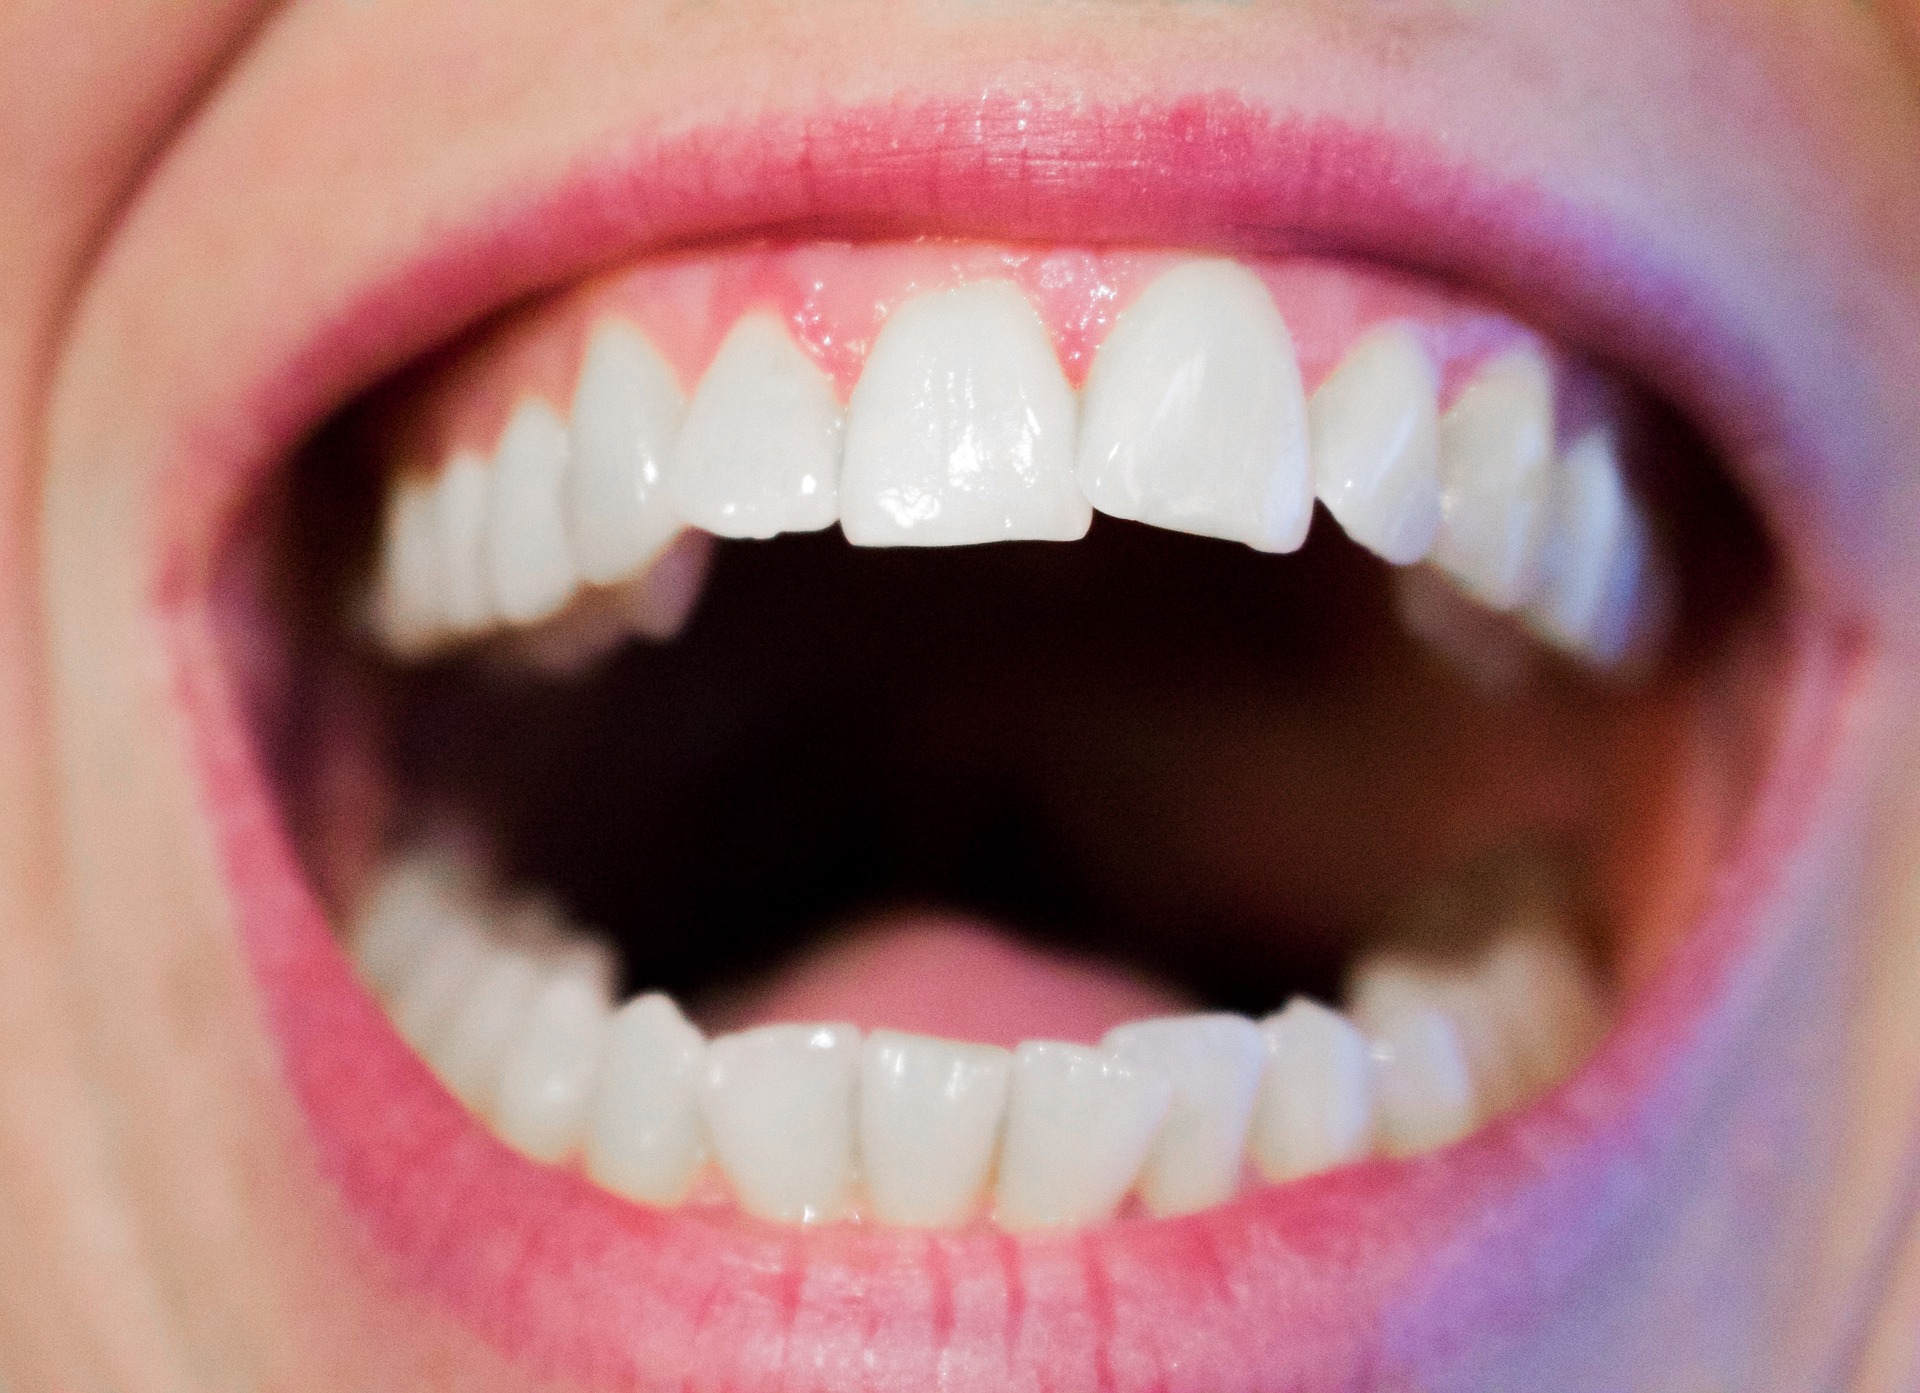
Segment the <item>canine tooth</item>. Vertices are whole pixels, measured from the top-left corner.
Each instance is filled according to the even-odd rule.
[[[1230,260],[1187,261],[1162,275],[1123,313],[1097,351],[1086,383],[1077,472],[1085,496],[1102,512],[1175,530],[1241,541],[1264,551],[1289,552],[1302,544],[1310,523],[1313,499],[1304,395],[1290,333],[1261,280]]]
[[[1594,430],[1577,441],[1559,461],[1542,563],[1543,590],[1526,608],[1541,634],[1559,646],[1608,664],[1624,657],[1636,638],[1643,599],[1641,581],[1646,542],[1644,526],[1622,477],[1616,450],[1609,433]]]
[[[1105,1035],[1101,1045],[1121,1058],[1166,1077],[1172,1086],[1170,1107],[1140,1175],[1137,1188],[1147,1208],[1156,1215],[1169,1216],[1194,1212],[1231,1199],[1241,1179],[1246,1136],[1267,1056],[1267,1044],[1256,1024],[1243,1017],[1224,1013],[1159,1018],[1120,1025]]]
[[[490,1106],[505,1055],[526,1019],[531,1002],[542,985],[542,974],[531,953],[515,949],[494,949],[470,979],[443,1030],[430,1045],[430,1061],[446,1085],[476,1112]]]
[[[571,454],[566,425],[546,403],[530,399],[515,409],[496,452],[487,526],[487,560],[494,607],[508,620],[525,625],[561,610],[578,584],[563,512],[563,492]]]
[[[494,1103],[494,1127],[505,1141],[533,1159],[549,1162],[565,1161],[582,1143],[611,1009],[602,989],[580,976],[563,973],[548,980],[531,1001],[525,1018],[503,1058]]]
[[[1462,588],[1493,609],[1511,611],[1530,597],[1538,583],[1537,571],[1551,470],[1554,430],[1554,393],[1550,368],[1538,352],[1518,349],[1491,361],[1474,376],[1439,422],[1443,521],[1432,557]]]
[[[1087,532],[1092,513],[1073,476],[1077,405],[1039,316],[1013,283],[994,279],[922,296],[898,306],[879,333],[849,403],[840,502],[844,534],[854,545],[951,545],[1007,540],[1076,540]]]
[[[568,474],[566,513],[577,565],[583,578],[597,584],[612,584],[640,568],[667,544],[681,526],[664,493],[664,474],[686,407],[674,373],[646,338],[625,322],[608,321],[595,330],[576,385],[571,420],[573,466]]]
[[[681,519],[720,537],[767,538],[783,532],[821,530],[837,521],[843,413],[831,383],[773,316],[758,312],[741,318],[729,333],[692,398],[667,478],[668,491]]]
[[[862,1049],[860,1085],[860,1159],[872,1212],[882,1222],[926,1226],[954,1226],[971,1218],[981,1202],[1004,1119],[1013,1057],[1002,1048],[878,1030],[868,1037]]]
[[[1372,1151],[1375,1127],[1371,1053],[1364,1035],[1345,1015],[1300,997],[1260,1026],[1270,1055],[1253,1123],[1251,1148],[1256,1165],[1268,1180],[1283,1183],[1365,1157]]]
[[[1026,1041],[1016,1051],[996,1193],[996,1219],[1011,1231],[1098,1222],[1112,1214],[1136,1179],[1169,1108],[1173,1091],[1167,1079],[1104,1050],[1056,1041]]]
[[[855,1093],[859,1067],[860,1032],[847,1024],[805,1025],[769,1025],[711,1041],[701,1105],[710,1143],[745,1209],[763,1218],[786,1222],[827,1222],[841,1217],[847,1209],[854,1172]]]
[[[684,1200],[706,1155],[698,1098],[705,1072],[706,1041],[699,1030],[688,1022],[671,999],[655,992],[630,1000],[614,1014],[606,1039],[599,1084],[586,1142],[586,1163],[589,1174],[602,1185],[635,1200],[667,1207]]]
[[[1379,1136],[1388,1153],[1404,1157],[1444,1146],[1469,1132],[1476,1122],[1476,1102],[1465,1050],[1454,1017],[1438,1006],[1396,997],[1370,1000],[1363,989],[1357,996],[1353,1013],[1371,1041]]]
[[[444,600],[441,584],[441,561],[433,482],[411,471],[396,478],[388,496],[383,539],[379,590],[381,631],[389,646],[402,653],[415,651],[430,641],[443,624]]]
[[[484,456],[464,450],[453,455],[435,485],[435,519],[439,539],[443,613],[454,632],[467,633],[486,627],[494,618],[486,554],[492,470]]]
[[[1365,334],[1312,396],[1307,409],[1317,495],[1351,538],[1394,564],[1408,565],[1426,556],[1440,527],[1438,376],[1429,355],[1405,325],[1385,325]]]

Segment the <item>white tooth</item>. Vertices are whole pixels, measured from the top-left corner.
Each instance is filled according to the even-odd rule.
[[[860,1089],[861,1163],[873,1215],[885,1223],[952,1227],[972,1218],[983,1197],[1005,1113],[1013,1057],[1006,1049],[878,1030],[867,1038],[862,1051]]]
[[[1576,950],[1553,934],[1535,932],[1512,934],[1492,946],[1481,969],[1489,1000],[1508,1025],[1508,1037],[1529,1092],[1544,1091],[1569,1077],[1605,1032],[1607,1013],[1600,988]]]
[[[1536,587],[1554,438],[1554,393],[1550,367],[1538,352],[1522,349],[1505,354],[1480,369],[1440,420],[1439,435],[1443,522],[1433,553],[1435,562],[1482,603],[1506,612],[1527,600]]]
[[[783,532],[822,530],[837,521],[843,413],[829,378],[805,355],[773,316],[759,312],[741,318],[724,341],[691,400],[668,476],[668,491],[682,520],[721,537],[768,538]]]
[[[1439,473],[1438,375],[1428,353],[1405,325],[1386,325],[1367,332],[1312,395],[1308,410],[1317,495],[1351,538],[1394,564],[1410,564],[1427,555],[1441,524]]]
[[[615,1013],[607,1038],[586,1146],[586,1168],[597,1182],[627,1197],[656,1206],[671,1206],[686,1198],[706,1154],[700,1111],[700,1093],[705,1073],[706,1042],[700,1031],[688,1022],[670,998],[656,993],[634,998]]]
[[[1078,461],[1078,479],[1089,501],[1104,513],[1186,532],[1240,541],[1268,552],[1292,551],[1306,538],[1313,504],[1305,399],[1290,334],[1264,285],[1251,271],[1231,261],[1192,261],[1164,273],[1121,315],[1097,352],[1086,382]]]
[[[448,463],[435,485],[435,516],[440,548],[440,578],[444,616],[454,632],[469,633],[489,625],[494,617],[486,553],[492,470],[483,456],[471,451],[460,451]]]
[[[709,1044],[702,1110],[711,1146],[744,1208],[763,1218],[785,1222],[827,1222],[846,1212],[854,1170],[855,1095],[859,1065],[860,1034],[853,1025],[770,1025],[716,1039]]]
[[[1380,1142],[1391,1155],[1407,1156],[1444,1146],[1471,1131],[1476,1119],[1476,1102],[1466,1053],[1455,1018],[1440,1006],[1395,998],[1377,1001],[1356,999],[1353,1015],[1371,1040]]]
[[[1347,1017],[1301,997],[1261,1024],[1270,1056],[1253,1125],[1251,1147],[1256,1165],[1269,1181],[1285,1182],[1366,1157],[1374,1143],[1374,1104],[1370,1045]]]
[[[610,1014],[608,999],[598,985],[570,973],[552,977],[537,993],[502,1060],[494,1101],[494,1127],[504,1140],[535,1160],[558,1162],[572,1156],[583,1140]]]
[[[912,299],[895,310],[877,337],[849,405],[840,501],[844,534],[854,545],[954,545],[1006,540],[1074,540],[1086,534],[1092,513],[1073,476],[1077,405],[1040,318],[1016,285],[996,279]]]
[[[389,1014],[401,1034],[421,1055],[431,1055],[431,1046],[466,996],[467,989],[486,961],[488,946],[482,925],[459,911],[450,910],[433,918],[430,939],[403,972],[395,985]]]
[[[388,494],[382,549],[379,595],[381,632],[389,648],[400,653],[418,652],[430,643],[443,624],[444,601],[441,582],[441,555],[433,481],[410,471],[395,479]]]
[[[1173,1089],[1166,1077],[1121,1059],[1110,1051],[1055,1041],[1026,1041],[1016,1051],[996,1193],[996,1219],[1010,1230],[1089,1224],[1110,1217],[1136,1179],[1169,1108]]]
[[[495,607],[507,620],[525,624],[547,617],[563,608],[578,583],[562,507],[570,454],[566,425],[547,403],[529,399],[516,409],[501,439],[495,458],[487,527],[487,555],[490,587]]]
[[[471,900],[471,876],[446,856],[426,854],[407,857],[384,870],[358,913],[351,953],[363,976],[380,996],[391,997],[420,955],[434,941],[443,922]]]
[[[595,331],[577,381],[571,419],[573,466],[568,475],[567,514],[576,563],[584,579],[599,584],[613,584],[639,569],[669,542],[681,525],[665,496],[664,474],[686,407],[674,373],[646,338],[625,322],[607,321]]]
[[[1520,1062],[1505,1019],[1489,996],[1478,964],[1415,961],[1395,954],[1383,954],[1368,962],[1357,974],[1351,991],[1354,1013],[1363,1020],[1382,1020],[1433,1009],[1449,1019],[1467,1068],[1476,1123],[1495,1116],[1519,1101],[1525,1092]]]
[[[463,989],[462,999],[431,1046],[430,1061],[446,1085],[471,1108],[478,1111],[490,1108],[505,1055],[528,1017],[530,1007],[544,980],[538,963],[530,953],[515,949],[494,949]]]
[[[1558,462],[1542,563],[1543,590],[1527,608],[1539,631],[1553,643],[1605,664],[1625,657],[1644,631],[1648,593],[1644,584],[1647,541],[1644,523],[1622,477],[1616,450],[1608,433],[1596,430],[1581,438]]]
[[[1247,1131],[1267,1056],[1266,1041],[1253,1021],[1230,1013],[1170,1017],[1129,1023],[1109,1031],[1101,1044],[1119,1057],[1168,1078],[1172,1088],[1170,1108],[1140,1175],[1137,1188],[1147,1208],[1157,1216],[1179,1215],[1210,1207],[1232,1197],[1240,1182]]]

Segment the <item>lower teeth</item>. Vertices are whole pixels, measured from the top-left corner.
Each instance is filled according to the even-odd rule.
[[[1013,1049],[837,1023],[770,1024],[706,1039],[669,997],[653,992],[614,1006],[615,955],[539,900],[505,898],[453,855],[420,851],[393,862],[359,913],[353,955],[400,1030],[453,1091],[508,1144],[542,1163],[578,1163],[603,1187],[656,1207],[724,1201],[777,1223],[857,1220],[947,1228],[985,1218],[1013,1230],[1093,1225],[1137,1205],[1150,1215],[1180,1215],[1227,1201],[1252,1183],[1289,1181],[1376,1155],[1411,1156],[1443,1146],[1552,1089],[1580,1063],[1605,1027],[1607,1000],[1559,902],[1537,894],[1437,895],[1398,925],[1393,943],[1365,954],[1350,975],[1345,1014],[1300,996],[1261,1022],[1230,1014],[1166,1016],[1115,1027],[1096,1045],[1029,1039]]]

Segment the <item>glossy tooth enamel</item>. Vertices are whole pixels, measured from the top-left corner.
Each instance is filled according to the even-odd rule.
[[[485,554],[494,609],[509,622],[524,624],[548,617],[563,608],[578,582],[562,506],[570,455],[567,425],[545,402],[526,401],[516,409],[500,441],[493,466],[487,520]]]
[[[664,476],[685,412],[685,401],[671,368],[640,332],[618,320],[599,325],[588,347],[575,387],[570,426],[573,466],[567,479],[566,500],[568,528],[581,577],[598,585],[614,584],[642,569],[679,531],[681,524],[665,496]]]
[[[1313,503],[1304,396],[1290,333],[1260,279],[1232,261],[1194,261],[1164,273],[1122,314],[1096,353],[1085,387],[1077,476],[1088,500],[1101,512],[1174,530],[1239,541],[1268,552],[1296,550],[1306,537]]]
[[[1016,1052],[995,1201],[995,1218],[1009,1230],[1083,1226],[1102,1221],[1113,1214],[1139,1175],[1171,1103],[1172,1086],[1166,1077],[1123,1059],[1113,1052],[1063,1042],[1034,1040],[1022,1043]]]
[[[842,531],[855,546],[941,546],[1016,540],[1076,540],[1087,532],[1092,513],[1073,476],[1077,404],[1039,315],[1011,281],[984,281],[910,300],[894,311],[877,337],[849,403],[840,501]]]
[[[876,1030],[863,1045],[860,1081],[860,1163],[871,1215],[884,1223],[933,1227],[954,1227],[974,1217],[984,1200],[1006,1113],[1013,1058],[1005,1048]]]
[[[1242,1016],[1214,1014],[1145,1020],[1118,1027],[1105,1036],[1102,1046],[1122,1059],[1166,1079],[1172,1087],[1169,1109],[1139,1177],[1138,1190],[1148,1210],[1156,1215],[1185,1215],[1229,1200],[1239,1187],[1247,1132],[1266,1061],[1267,1045],[1257,1025]]]
[[[537,956],[526,948],[496,948],[476,974],[464,997],[431,1048],[430,1061],[454,1094],[476,1111],[492,1108],[502,1063],[545,980]]]
[[[818,531],[837,521],[843,413],[830,381],[772,316],[756,312],[738,320],[703,377],[687,411],[668,478],[668,493],[681,520],[721,537],[765,539],[784,532]]]
[[[1302,998],[1262,1022],[1261,1032],[1269,1057],[1251,1124],[1251,1157],[1263,1176],[1271,1182],[1288,1182],[1366,1157],[1374,1146],[1375,1106],[1371,1047],[1359,1029],[1341,1013]]]
[[[1314,392],[1307,407],[1317,495],[1351,538],[1393,564],[1408,565],[1426,556],[1440,527],[1438,375],[1430,357],[1407,325],[1385,325],[1368,333]]]
[[[1537,569],[1552,471],[1554,440],[1554,395],[1550,369],[1539,353],[1521,349],[1496,358],[1478,370],[1439,421],[1439,448],[1443,521],[1432,553],[1435,563],[1466,591],[1494,610],[1510,611],[1529,599],[1538,583]]]
[[[585,1155],[588,1173],[600,1184],[631,1199],[658,1206],[672,1206],[686,1198],[707,1155],[700,1100],[706,1077],[706,1042],[700,1031],[687,1021],[669,997],[652,992],[629,1001],[614,1014],[606,1035],[597,1090],[591,1112]]]
[[[803,1223],[828,1222],[845,1216],[851,1202],[855,1170],[855,1105],[860,1066],[860,1032],[846,1024],[800,1025],[779,1024],[719,1037],[710,1042],[702,1099],[703,1115],[714,1153],[745,1210],[768,1220]]]
[[[562,972],[547,980],[534,997],[503,1058],[493,1105],[494,1124],[503,1139],[533,1159],[554,1163],[572,1156],[583,1142],[611,1011],[603,986],[580,975]]]
[[[1621,660],[1643,639],[1654,618],[1647,566],[1647,527],[1623,478],[1616,445],[1607,431],[1591,431],[1575,442],[1562,458],[1556,473],[1543,552],[1541,592],[1525,609],[1536,628],[1549,641],[1607,664]]]
[[[1410,1156],[1441,1147],[1467,1134],[1476,1123],[1478,1104],[1466,1048],[1458,1022],[1443,1004],[1417,992],[1402,993],[1397,987],[1374,994],[1364,969],[1353,993],[1353,1016],[1370,1039],[1378,1112],[1378,1133],[1383,1149],[1394,1156]]]

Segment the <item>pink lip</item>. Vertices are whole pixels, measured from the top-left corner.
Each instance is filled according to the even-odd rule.
[[[294,853],[223,659],[207,578],[245,493],[315,419],[354,391],[501,302],[644,248],[772,227],[900,234],[928,231],[1373,255],[1474,281],[1526,304],[1533,320],[1602,350],[1660,343],[1634,358],[1709,420],[1770,421],[1750,362],[1689,296],[1531,192],[1492,188],[1425,152],[1345,129],[1274,127],[1232,101],[1201,100],[1171,108],[1063,116],[1023,106],[858,113],[687,140],[572,176],[437,249],[368,293],[325,334],[264,368],[239,421],[204,422],[178,456],[157,593],[240,923],[291,1090],[308,1118],[321,1165],[385,1262],[532,1372],[608,1386],[895,1388],[1334,1389],[1394,1382],[1448,1356],[1465,1333],[1524,1320],[1632,1210],[1636,1169],[1683,1132],[1753,979],[1767,965],[1770,897],[1820,800],[1859,654],[1841,634],[1803,624],[1772,776],[1699,928],[1579,1078],[1523,1115],[1418,1162],[1371,1164],[1274,1189],[1185,1221],[1127,1221],[1065,1239],[847,1229],[798,1234],[696,1214],[653,1214],[509,1152],[472,1121],[400,1041],[349,969]]]

